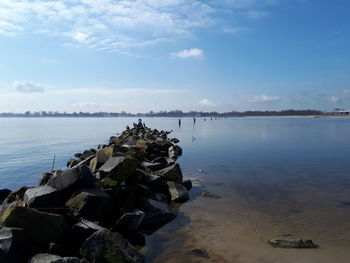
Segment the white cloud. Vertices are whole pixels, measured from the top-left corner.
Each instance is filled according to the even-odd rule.
[[[248,18],[253,19],[260,19],[266,17],[270,14],[268,11],[251,10],[249,10],[249,11],[245,13],[247,14]]]
[[[36,83],[29,81],[14,81],[12,85],[14,89],[18,92],[27,93],[40,93],[44,92],[45,86],[42,85],[38,83]]]
[[[42,59],[41,62],[49,64],[59,64],[62,62],[60,60],[50,59]]]
[[[198,48],[195,48],[191,49],[186,49],[179,51],[175,53],[171,53],[171,56],[180,58],[184,59],[193,57],[196,58],[202,58],[204,54],[203,50]]]
[[[329,103],[336,104],[339,102],[340,98],[336,96],[331,96],[329,100],[331,102]]]
[[[245,27],[230,27],[222,29],[222,32],[231,34],[235,34],[244,32],[248,32],[254,30],[253,28]]]
[[[135,88],[114,88],[116,89],[108,88],[76,88],[78,89],[60,90],[52,90],[48,92],[51,94],[74,94],[95,95],[102,96],[106,95],[108,96],[129,95],[149,95],[172,94],[178,94],[185,93],[188,91],[181,89],[157,89]]]
[[[203,99],[199,101],[198,104],[204,106],[215,106],[215,103],[214,103],[208,99]]]
[[[125,0],[121,1],[111,0],[31,0],[0,0],[0,35],[11,36],[18,34],[42,34],[57,37],[64,37],[70,46],[82,46],[97,50],[108,52],[115,52],[123,54],[130,54],[133,49],[181,39],[193,37],[198,29],[208,28],[213,26],[231,28],[231,33],[235,33],[243,29],[234,29],[231,19],[224,19],[219,16],[221,12],[233,12],[237,10],[253,19],[265,17],[269,13],[260,9],[267,6],[278,4],[281,0],[213,0],[209,1],[195,0]]]
[[[261,103],[272,102],[279,101],[280,99],[280,97],[278,96],[259,95],[255,96],[250,99],[250,102],[255,103]]]
[[[11,35],[23,33],[34,33],[65,37],[71,44],[82,45],[97,50],[122,53],[136,47],[151,45],[166,41],[193,36],[194,30],[212,25],[216,22],[215,14],[216,10],[201,1],[195,0],[167,0],[163,1],[149,0],[126,0],[122,1],[106,0],[95,1],[89,0],[56,0],[50,1],[38,0],[34,1],[16,0],[1,0],[0,5],[0,35]]]

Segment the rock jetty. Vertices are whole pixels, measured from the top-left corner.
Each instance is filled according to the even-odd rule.
[[[167,138],[170,132],[147,128],[140,120],[133,128],[128,128],[120,135],[111,137],[108,144],[99,145],[97,149],[89,149],[68,160],[66,170],[58,170],[42,174],[37,187],[23,187],[13,192],[2,190],[0,195],[3,205],[0,214],[0,262],[23,262],[40,263],[44,262],[89,263],[135,263],[144,262],[144,257],[138,250],[145,245],[145,236],[152,233],[175,218],[177,214],[173,204],[186,202],[189,198],[189,191],[192,186],[191,181],[184,181],[180,167],[176,161],[183,151],[177,144],[179,140]]]

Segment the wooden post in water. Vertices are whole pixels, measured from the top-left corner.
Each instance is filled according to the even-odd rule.
[[[51,172],[52,171],[54,171],[55,159],[55,154],[54,156],[52,166]]]

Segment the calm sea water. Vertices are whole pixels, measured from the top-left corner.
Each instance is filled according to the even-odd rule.
[[[182,209],[191,222],[201,222],[203,213],[200,209],[205,203],[206,210],[229,217],[231,221],[225,221],[228,225],[245,224],[258,233],[262,240],[286,233],[297,234],[313,238],[325,248],[343,248],[342,253],[349,252],[350,240],[350,119],[292,118],[233,118],[214,120],[199,118],[194,126],[192,119],[183,119],[181,128],[176,118],[143,118],[147,125],[156,129],[173,130],[172,136],[180,139],[184,154],[179,160],[185,176],[200,180],[200,187],[192,191],[192,201]],[[24,185],[35,185],[41,174],[51,170],[53,156],[56,155],[56,169],[65,167],[66,160],[76,153],[108,141],[110,136],[123,131],[126,125],[131,125],[137,118],[16,118],[12,119],[0,119],[0,188],[16,189]],[[200,190],[210,190],[221,196],[217,201],[199,201]],[[145,252],[149,260],[157,261],[161,250],[158,245],[157,251],[150,250]],[[163,249],[176,251],[177,245],[163,243]],[[226,252],[230,263],[229,248]]]

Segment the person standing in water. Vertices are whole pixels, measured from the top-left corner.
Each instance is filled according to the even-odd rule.
[[[179,127],[181,127],[181,119],[180,117],[178,121]]]

